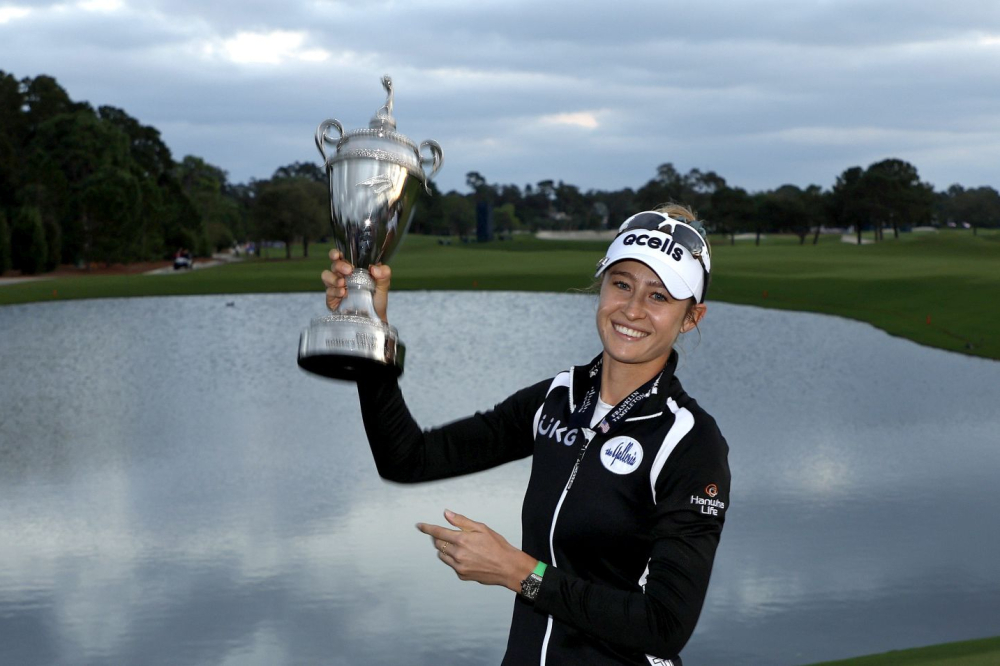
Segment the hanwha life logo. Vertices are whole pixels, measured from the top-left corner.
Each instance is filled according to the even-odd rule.
[[[711,498],[715,498],[718,494],[718,488],[716,484],[712,483],[705,487],[705,492],[707,496]]]
[[[604,444],[601,454],[601,461],[605,468],[616,474],[622,475],[630,473],[640,466],[643,456],[643,449],[638,441],[629,437],[619,436],[610,439]]]

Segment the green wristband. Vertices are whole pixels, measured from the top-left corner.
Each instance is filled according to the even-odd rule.
[[[541,577],[543,576],[547,566],[544,562],[539,561],[532,573],[533,573]]]

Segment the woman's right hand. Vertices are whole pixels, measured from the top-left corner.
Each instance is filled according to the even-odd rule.
[[[351,274],[354,269],[352,265],[344,259],[342,254],[338,249],[333,249],[328,253],[331,261],[331,269],[323,271],[321,277],[326,289],[326,299],[327,307],[332,311],[336,310],[342,300],[346,295],[346,276]],[[374,264],[369,267],[369,272],[375,281],[374,306],[377,314],[382,321],[387,323],[387,301],[391,278],[391,270],[389,266],[382,264]]]

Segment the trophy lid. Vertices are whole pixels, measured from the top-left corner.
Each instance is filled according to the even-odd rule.
[[[386,74],[381,81],[387,95],[385,104],[377,110],[368,127],[345,132],[339,121],[331,119],[323,122],[316,131],[316,143],[328,170],[336,163],[357,160],[373,160],[394,163],[405,168],[412,175],[425,183],[439,170],[443,160],[443,155],[440,145],[430,140],[417,144],[396,130],[396,122],[393,116],[393,85],[390,77]],[[335,138],[326,132],[331,128],[337,129],[339,135]],[[337,147],[333,154],[327,154],[326,144]],[[431,157],[424,157],[421,153],[425,148],[430,150]],[[425,163],[432,168],[429,174],[424,171]]]
[[[392,115],[393,105],[393,90],[391,76],[385,75],[381,79],[383,87],[386,91],[387,95],[386,103],[378,110],[369,123],[369,128],[374,129],[387,128],[391,130],[396,130],[396,122]]]

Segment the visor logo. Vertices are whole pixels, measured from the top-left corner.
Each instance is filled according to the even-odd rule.
[[[655,236],[645,233],[629,233],[622,239],[622,244],[628,246],[635,245],[644,246],[668,255],[676,261],[680,261],[683,257],[683,253],[682,246],[676,242],[673,238],[662,234]]]

